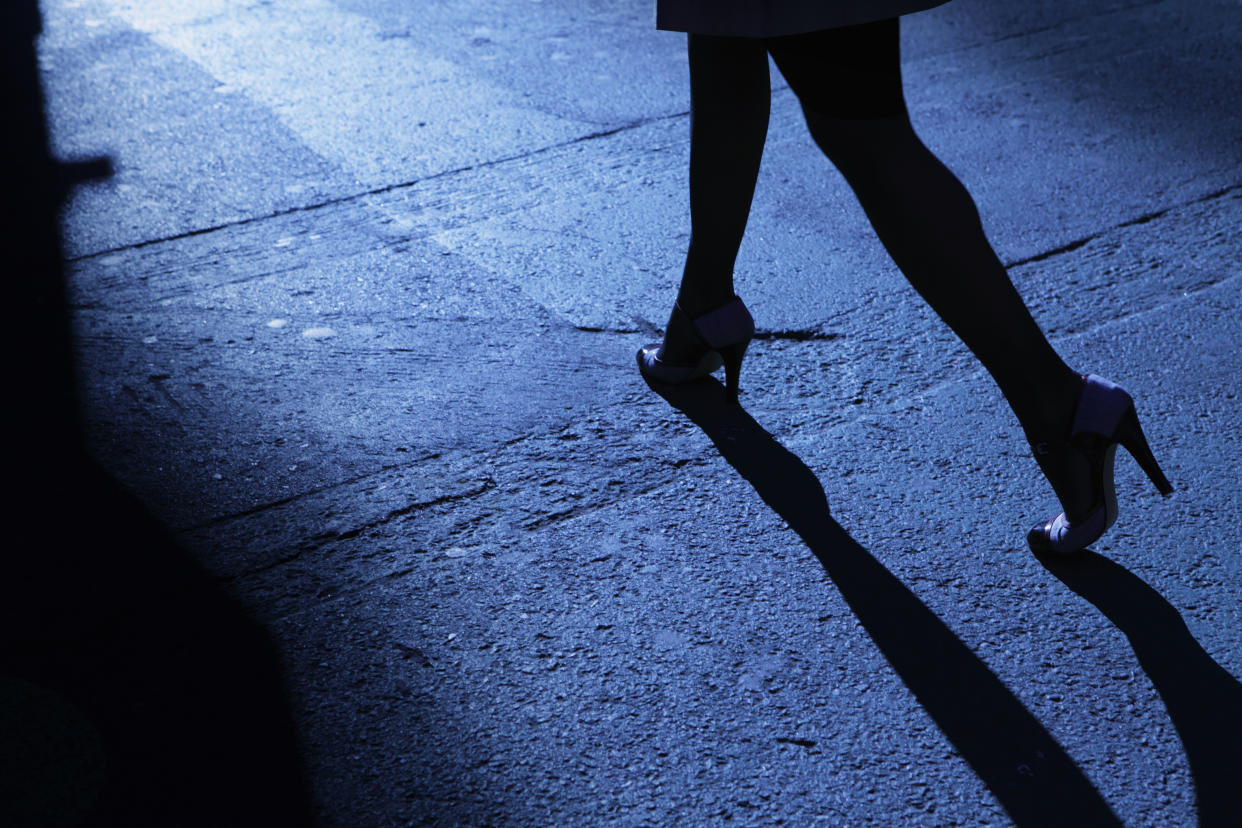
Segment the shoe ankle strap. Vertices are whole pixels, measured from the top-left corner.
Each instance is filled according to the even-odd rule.
[[[691,321],[700,337],[712,348],[718,348],[750,340],[754,333],[754,323],[753,318],[740,298],[735,296],[731,301]]]

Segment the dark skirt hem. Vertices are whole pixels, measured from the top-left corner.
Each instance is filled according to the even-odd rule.
[[[761,38],[791,35],[872,22],[928,9],[944,4],[947,0],[854,0],[809,2],[805,0],[657,0],[657,29],[707,35]]]

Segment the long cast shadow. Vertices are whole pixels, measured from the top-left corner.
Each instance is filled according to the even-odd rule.
[[[1200,826],[1237,826],[1242,823],[1242,710],[1242,684],[1211,658],[1193,637],[1178,611],[1149,585],[1123,567],[1097,554],[1085,552],[1072,558],[1040,558],[1046,569],[1073,591],[1090,602],[1127,636],[1140,664],[1163,699],[1185,749],[1196,788]]]
[[[740,407],[726,404],[722,387],[715,380],[683,386],[652,385],[653,389],[706,433],[723,456],[811,549],[888,662],[1017,825],[1040,826],[1063,824],[1073,814],[1073,825],[1121,825],[1096,789],[1054,738],[973,652],[897,578],[848,535],[830,515],[825,490],[807,466],[772,437]]]

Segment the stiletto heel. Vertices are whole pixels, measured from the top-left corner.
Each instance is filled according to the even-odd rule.
[[[1060,443],[1041,442],[1033,445],[1036,457],[1063,503],[1074,499],[1085,491],[1090,492],[1089,506],[1073,518],[1064,512],[1032,528],[1028,534],[1028,544],[1036,554],[1069,554],[1079,551],[1095,541],[1115,522],[1118,511],[1113,478],[1116,449],[1120,444],[1130,453],[1162,494],[1169,495],[1174,489],[1159,467],[1142,431],[1131,396],[1120,386],[1095,375],[1083,375],[1083,384],[1068,439]],[[1065,468],[1064,458],[1068,451],[1087,461],[1090,477],[1088,481],[1058,479],[1057,473]]]
[[[1174,490],[1159,466],[1152,452],[1139,422],[1136,412],[1132,406],[1119,424],[1115,434],[1117,441],[1129,452],[1161,494],[1168,497]]]
[[[726,372],[726,394],[729,402],[734,403],[738,401],[740,373],[741,366],[745,352],[749,343],[746,341],[725,347],[720,350]]]
[[[722,306],[692,319],[676,303],[662,343],[639,348],[637,359],[640,372],[649,379],[672,384],[680,384],[709,375],[724,365],[726,369],[726,391],[731,402],[737,402],[741,363],[747,347],[754,334],[754,321],[740,298],[736,296]],[[690,359],[678,362],[669,362],[663,357],[670,338],[678,342],[681,350],[692,354]]]

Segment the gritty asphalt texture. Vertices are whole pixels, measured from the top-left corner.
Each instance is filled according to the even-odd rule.
[[[1084,555],[1042,562],[1026,550],[1025,528],[1058,510],[1012,415],[988,377],[891,265],[844,182],[809,141],[795,98],[774,70],[770,134],[737,281],[760,329],[742,372],[742,409],[727,407],[716,379],[680,389],[649,388],[634,369],[635,348],[659,337],[688,240],[685,37],[654,30],[651,0],[487,0],[406,4],[384,0],[45,0],[38,52],[54,154],[64,159],[109,156],[114,176],[76,188],[63,213],[67,282],[87,443],[102,470],[135,495],[206,582],[201,607],[241,607],[271,651],[317,825],[1242,825],[1242,636],[1240,314],[1242,307],[1242,8],[1225,0],[955,1],[902,22],[906,92],[916,129],[975,195],[990,238],[1038,320],[1070,364],[1125,384],[1177,493],[1162,500],[1125,453],[1118,456],[1119,523]],[[6,698],[57,719],[63,744],[108,742],[107,727],[29,677],[7,680]],[[64,747],[81,766],[45,813],[82,808],[115,758]],[[143,640],[151,664],[176,663],[172,633]],[[118,663],[102,658],[89,679],[105,686]]]

